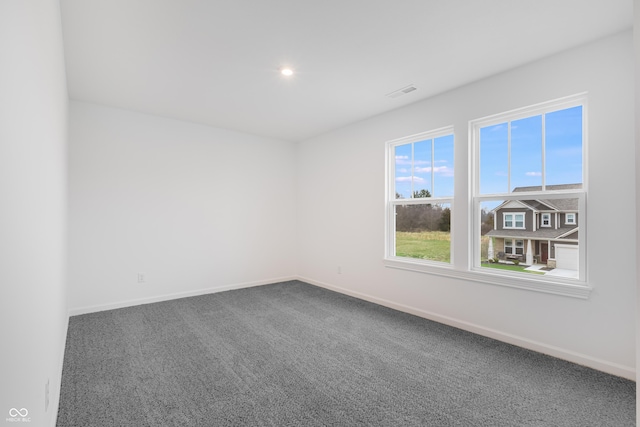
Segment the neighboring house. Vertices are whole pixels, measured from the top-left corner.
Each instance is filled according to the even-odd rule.
[[[494,255],[503,260],[512,260],[516,259],[527,264],[540,263],[545,264],[551,268],[560,268],[572,270],[578,270],[578,234],[579,220],[577,199],[538,199],[534,200],[510,200],[504,202],[491,211],[494,217],[494,228],[484,235],[491,237]],[[577,189],[582,187],[582,184],[548,185],[549,190]],[[542,190],[538,187],[516,187],[513,192],[534,191]]]

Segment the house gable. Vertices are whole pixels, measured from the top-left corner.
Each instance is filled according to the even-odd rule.
[[[524,203],[520,201],[516,200],[509,200],[504,203],[496,208],[495,210],[497,211],[501,209],[521,209],[519,210],[526,209],[531,209],[531,207]]]

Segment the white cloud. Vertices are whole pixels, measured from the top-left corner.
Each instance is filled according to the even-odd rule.
[[[542,172],[538,172],[532,171],[534,172],[526,172],[525,175],[528,176],[535,177],[543,175],[540,173]]]
[[[407,176],[405,177],[396,177],[396,182],[410,182],[413,180],[414,182],[423,183],[426,181],[422,178],[417,176],[411,177],[412,176]]]
[[[424,160],[416,160],[412,161],[409,156],[397,156],[395,157],[396,163],[395,161],[396,165],[421,165],[428,164],[431,162]]]
[[[416,173],[429,173],[433,170],[434,174],[437,174],[443,176],[453,176],[453,170],[447,166],[437,166],[433,168],[429,167],[419,168],[415,168]]]

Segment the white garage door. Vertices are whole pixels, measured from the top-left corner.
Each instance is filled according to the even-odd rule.
[[[579,261],[578,250],[578,245],[564,245],[556,244],[555,247],[556,264],[556,268],[561,269],[574,270],[578,270]]]

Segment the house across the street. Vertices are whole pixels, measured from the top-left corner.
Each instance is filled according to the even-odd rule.
[[[494,228],[485,234],[492,239],[491,245],[497,257],[502,260],[518,260],[530,265],[536,263],[546,264],[550,268],[554,268],[570,270],[578,270],[578,230],[579,226],[578,199],[574,198],[559,199],[511,200],[503,202],[492,211],[494,218]],[[582,184],[547,185],[546,190],[572,190],[582,188]],[[513,192],[524,192],[541,191],[541,186],[535,187],[516,187]]]

